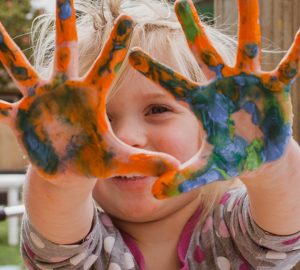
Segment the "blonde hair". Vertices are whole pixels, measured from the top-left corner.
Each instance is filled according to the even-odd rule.
[[[130,48],[137,46],[176,70],[185,76],[195,81],[205,83],[206,79],[202,71],[188,47],[182,30],[171,5],[162,0],[75,0],[75,7],[78,13],[77,24],[77,28],[79,40],[79,52],[80,74],[83,75],[90,67],[100,52],[106,41],[114,24],[115,19],[121,14],[126,14],[131,16],[135,22],[135,25],[130,44]],[[55,14],[47,14],[41,16],[35,20],[33,27],[34,61],[35,66],[42,76],[46,78],[50,76],[53,63],[53,55],[55,47],[55,30],[54,28]],[[208,36],[227,64],[233,65],[235,59],[236,43],[234,39],[229,37],[213,27],[206,25],[205,28]],[[233,183],[227,181],[210,184],[200,189],[203,194],[203,204],[202,221],[211,212],[221,196]],[[127,59],[123,64],[112,88],[111,93],[113,93],[129,70],[129,65]],[[171,57],[165,57],[167,51]]]

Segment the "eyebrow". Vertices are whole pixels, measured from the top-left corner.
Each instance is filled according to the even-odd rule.
[[[160,93],[153,93],[151,94],[146,94],[145,96],[148,98],[154,99],[163,98],[169,97],[169,95]]]

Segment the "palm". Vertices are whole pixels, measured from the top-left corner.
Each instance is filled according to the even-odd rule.
[[[289,101],[284,98],[285,93],[274,93],[262,82],[261,78],[254,75],[240,74],[239,75],[217,79],[207,86],[200,87],[195,91],[190,92],[191,107],[202,123],[207,136],[207,143],[214,146],[207,167],[207,173],[214,173],[219,178],[231,178],[239,175],[245,171],[250,171],[260,167],[263,163],[273,161],[281,157],[283,153],[288,140],[291,135],[291,124],[284,119],[283,107],[289,106]],[[203,180],[206,181],[205,176],[201,176]]]
[[[284,153],[287,144],[291,136],[291,128],[292,118],[290,96],[291,81],[299,74],[299,54],[300,34],[297,38],[291,49],[275,71],[269,72],[262,72],[260,63],[261,53],[258,4],[258,0],[239,0],[239,13],[240,17],[239,30],[239,43],[236,63],[234,67],[227,66],[207,37],[191,0],[178,0],[175,5],[177,14],[191,49],[210,82],[205,86],[191,81],[158,62],[138,49],[131,54],[130,59],[133,66],[143,74],[173,94],[175,98],[187,102],[202,124],[205,138],[199,153],[186,163],[182,165],[180,171],[169,172],[159,179],[153,188],[154,195],[160,198],[188,191],[199,186],[218,180],[228,179],[259,168],[263,164],[279,159]]]
[[[94,171],[84,159],[84,152],[90,151],[94,155],[95,159],[100,159],[101,155],[105,155],[105,148],[102,147],[96,135],[100,132],[97,129],[96,112],[101,107],[98,90],[88,85],[82,83],[69,81],[62,84],[52,82],[39,88],[36,94],[32,97],[25,97],[20,103],[16,117],[17,128],[23,143],[30,159],[47,174],[52,175],[59,171],[62,171],[62,167],[69,161],[73,160],[77,157],[81,157],[80,164],[87,174],[93,175]],[[102,166],[100,162],[98,167]]]
[[[176,165],[176,160],[168,159],[164,155],[156,156],[136,150],[120,142],[112,133],[106,119],[106,95],[115,77],[118,68],[126,56],[129,39],[132,29],[132,20],[126,16],[121,16],[117,21],[106,45],[90,69],[82,78],[78,78],[78,52],[75,11],[71,0],[57,0],[56,37],[56,47],[54,73],[51,81],[45,82],[40,77],[0,24],[0,59],[17,84],[23,95],[22,99],[17,104],[10,104],[0,100],[0,119],[12,127],[32,162],[45,177],[50,178],[71,171],[76,174],[101,178],[130,173],[140,173],[148,175],[159,175],[171,166]]]

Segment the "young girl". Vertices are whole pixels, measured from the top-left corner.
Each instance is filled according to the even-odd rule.
[[[17,105],[0,102],[0,115],[16,132],[32,163],[28,171],[24,192],[26,211],[23,223],[21,250],[27,269],[154,269],[240,269],[291,269],[300,259],[300,166],[300,147],[291,137],[283,137],[284,151],[273,160],[266,154],[268,162],[256,170],[259,158],[251,158],[251,173],[241,173],[243,185],[238,180],[217,182],[198,187],[203,179],[208,183],[215,180],[211,174],[221,167],[209,169],[207,174],[186,185],[175,184],[177,191],[190,191],[164,200],[157,200],[152,193],[152,187],[160,175],[178,168],[177,160],[184,164],[203,149],[204,141],[211,138],[207,126],[195,108],[180,93],[182,85],[192,86],[191,80],[205,84],[216,74],[221,83],[218,54],[214,52],[209,59],[202,57],[195,59],[188,47],[180,26],[172,10],[165,2],[157,1],[112,0],[106,1],[77,1],[78,16],[77,27],[79,38],[79,65],[76,60],[77,51],[74,27],[75,17],[71,1],[57,0],[57,32],[55,58],[53,33],[48,31],[54,21],[46,16],[37,29],[41,37],[37,42],[36,61],[37,70],[46,77],[55,74],[50,82],[45,83],[12,44],[2,28],[0,38],[0,57],[25,96]],[[205,31],[227,64],[234,65],[234,41],[206,25]],[[132,65],[154,81],[149,80],[132,68],[124,57],[127,48],[138,46],[160,61],[183,74],[185,78],[137,53],[131,55]],[[260,134],[249,114],[241,113],[229,119],[241,124],[240,135],[246,138]],[[250,57],[240,63],[241,70],[255,66],[249,59],[256,59],[256,48],[252,45]],[[192,17],[182,15],[188,39],[193,35],[189,28],[193,23]],[[130,14],[135,23],[125,16],[119,19],[108,42],[104,43],[120,13]],[[112,129],[118,140],[111,134],[105,118],[103,106],[105,106]],[[256,0],[242,0],[245,6],[258,5]],[[158,82],[175,95],[177,99],[153,82]],[[86,74],[83,80],[77,80],[78,68],[80,76]],[[153,70],[142,64],[145,58]],[[166,190],[155,194],[168,195],[168,185]],[[222,118],[222,110],[218,110],[217,119]],[[226,175],[235,176],[230,170],[226,170]],[[166,153],[158,155],[144,150]],[[181,167],[183,172],[192,161]],[[105,99],[106,92],[110,87],[109,97]],[[94,62],[102,49],[101,57]],[[249,112],[249,108],[244,106],[244,111]],[[95,119],[95,110],[100,120]],[[226,143],[217,141],[223,147]],[[174,79],[170,84],[169,75]],[[94,202],[101,207],[96,209]],[[243,16],[243,7],[239,6]],[[54,62],[54,71],[50,68]]]

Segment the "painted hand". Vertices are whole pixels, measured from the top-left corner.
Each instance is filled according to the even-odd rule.
[[[158,155],[154,156],[130,147],[119,141],[112,133],[106,117],[106,95],[126,54],[130,35],[132,31],[132,20],[126,16],[122,16],[118,19],[104,48],[86,75],[78,80],[78,50],[76,26],[76,16],[72,0],[57,0],[56,23],[56,43],[55,62],[52,80],[48,81],[42,80],[17,46],[9,36],[2,25],[0,25],[0,59],[22,93],[23,97],[19,102],[12,104],[0,100],[0,120],[10,125],[14,131],[32,163],[44,177],[50,179],[70,171],[83,176],[104,178],[116,175],[122,175],[127,173],[160,176],[165,170],[178,164],[176,160],[164,155]]]
[[[238,176],[248,172],[252,172],[264,164],[280,159],[292,134],[292,112],[290,96],[291,85],[300,72],[300,30],[297,35],[294,43],[275,71],[267,72],[261,72],[261,38],[259,22],[259,7],[258,0],[239,0],[239,39],[236,63],[234,67],[227,66],[208,38],[200,21],[191,0],[178,0],[175,5],[176,12],[194,56],[210,81],[206,86],[191,81],[158,62],[138,49],[134,50],[130,56],[130,61],[134,68],[173,94],[176,99],[188,103],[190,107],[202,124],[204,136],[201,149],[191,160],[181,165],[181,170],[167,173],[156,182],[153,188],[153,192],[156,197],[161,198],[178,194],[217,180],[223,180]]]

